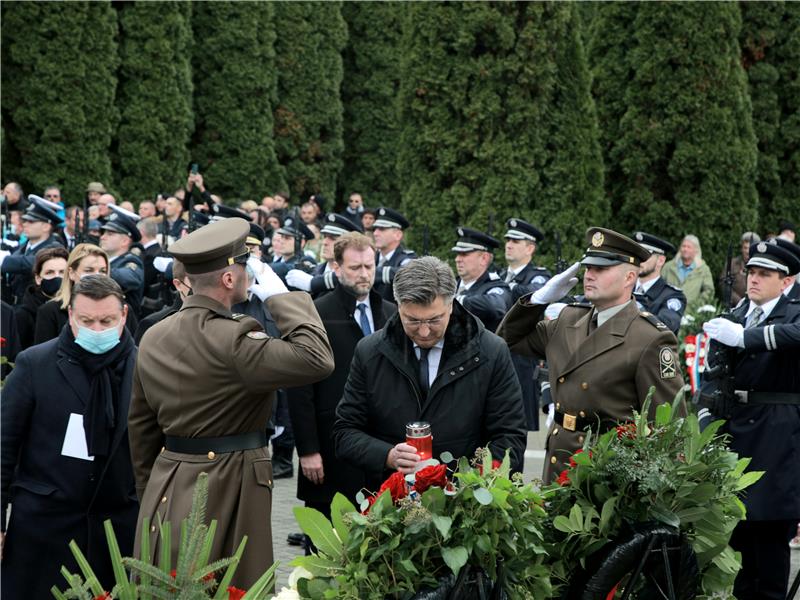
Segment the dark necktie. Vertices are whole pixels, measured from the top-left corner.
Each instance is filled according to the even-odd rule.
[[[426,396],[429,389],[429,363],[428,359],[429,349],[420,347],[419,349],[420,353],[419,360],[419,383],[424,396]]]
[[[589,327],[589,335],[590,335],[597,329],[598,325],[598,314],[599,313],[595,312],[594,313],[590,320]]]
[[[367,307],[365,303],[358,303],[357,308],[360,312],[359,323],[363,333],[365,337],[372,333],[369,321],[367,315]]]

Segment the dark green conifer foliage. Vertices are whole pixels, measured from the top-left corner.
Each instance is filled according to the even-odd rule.
[[[505,220],[512,216],[529,220],[543,228],[549,237],[543,248],[545,265],[552,259],[553,233],[560,232],[567,253],[575,257],[584,245],[584,230],[588,225],[606,223],[609,209],[602,193],[602,173],[596,118],[575,6],[569,3],[415,3],[407,6],[403,32],[401,100],[401,137],[398,155],[398,176],[403,195],[402,208],[415,226],[411,233],[411,243],[419,251],[423,225],[430,227],[431,252],[449,257],[458,224],[486,230],[490,215],[494,215],[494,235],[502,236]]]
[[[293,199],[304,199],[314,193],[323,193],[329,200],[333,200],[336,189],[337,176],[342,166],[343,136],[342,119],[343,111],[340,91],[343,74],[341,53],[347,41],[347,28],[341,13],[341,2],[281,2],[274,4],[279,36],[276,46],[278,73],[278,103],[275,110],[275,145],[279,161],[286,170],[286,177]]]
[[[698,235],[713,271],[719,271],[729,241],[756,225],[758,208],[755,181],[757,151],[745,74],[741,66],[738,39],[742,21],[737,3],[637,3],[632,29],[635,46],[629,52],[632,76],[625,89],[625,109],[619,121],[618,140],[609,156],[608,174],[620,179],[608,181],[608,189],[623,199],[615,221],[623,231],[641,229],[678,241],[686,232]],[[598,104],[604,104],[608,98],[598,96]]]
[[[399,87],[400,33],[401,16],[406,6],[396,2],[344,2],[342,12],[348,28],[348,43],[343,52],[344,74],[341,91],[344,114],[344,141],[343,168],[338,181],[338,197],[345,201],[351,192],[360,192],[368,206],[399,206],[399,192],[395,166],[398,140],[397,92]]]
[[[191,161],[199,163],[207,188],[225,199],[260,199],[264,194],[285,186],[283,170],[277,162],[272,134],[273,128],[272,110],[275,102],[276,80],[274,45],[275,37],[274,4],[269,2],[215,2],[192,3],[193,49],[192,63],[193,75],[195,119],[196,128],[190,153]]]
[[[18,180],[27,192],[41,193],[46,185],[56,183],[62,187],[62,195],[68,203],[82,203],[86,182],[102,180],[108,187],[111,183],[110,147],[119,117],[115,105],[117,54],[117,26],[116,13],[108,1],[92,2],[15,2],[2,4],[2,77],[3,85],[2,114],[5,137],[3,180]]]
[[[118,100],[120,116],[115,163],[119,190],[123,198],[138,201],[160,191],[170,192],[185,184],[189,156],[187,147],[193,127],[191,99],[192,90],[190,64],[191,4],[187,2],[134,2],[124,4],[119,12],[120,30],[120,58]]]

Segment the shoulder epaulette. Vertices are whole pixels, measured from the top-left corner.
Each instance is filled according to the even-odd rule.
[[[668,327],[662,322],[653,314],[647,311],[643,311],[639,313],[641,317],[642,317],[655,327],[660,330],[668,330]]]
[[[489,280],[494,281],[500,280],[500,276],[496,273],[495,272],[491,272],[490,274],[489,272]]]
[[[402,251],[403,254],[410,255],[415,254],[415,252],[413,250],[404,248]]]
[[[592,304],[588,302],[573,302],[567,306],[574,307],[590,309],[594,307]]]
[[[666,283],[666,286],[674,290],[681,292],[683,292],[682,288],[679,287],[672,284]]]
[[[232,313],[231,318],[237,321],[239,321],[245,317],[248,316],[242,313]]]

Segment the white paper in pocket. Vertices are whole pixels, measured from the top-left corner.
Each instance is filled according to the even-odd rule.
[[[65,456],[90,461],[94,461],[94,456],[88,455],[85,433],[83,422],[83,415],[71,413],[68,424],[62,448],[61,454]]]

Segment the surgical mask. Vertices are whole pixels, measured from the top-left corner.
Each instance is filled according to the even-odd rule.
[[[114,348],[120,341],[120,334],[117,328],[118,324],[107,329],[97,331],[79,325],[75,322],[78,329],[78,334],[75,338],[75,342],[84,349],[93,354],[103,354]]]
[[[244,266],[246,266],[246,273],[247,277],[248,287],[252,284],[255,279],[255,273],[249,264]]]
[[[62,283],[62,277],[55,277],[48,279],[43,279],[40,285],[40,288],[44,294],[50,297],[54,296],[60,288]]]

